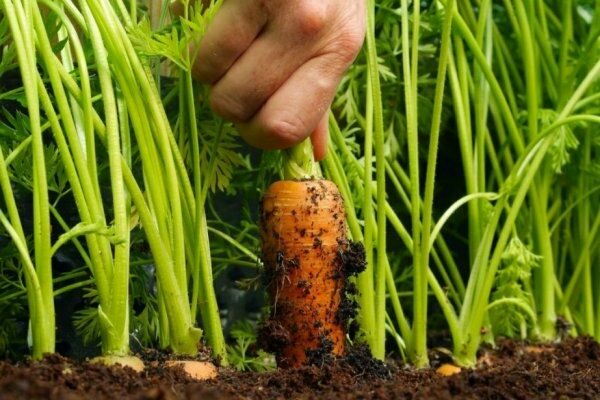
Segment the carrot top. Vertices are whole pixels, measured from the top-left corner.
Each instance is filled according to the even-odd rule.
[[[285,180],[299,180],[321,178],[322,174],[318,162],[315,162],[312,144],[309,137],[305,140],[289,149],[284,151],[283,164],[283,176]]]

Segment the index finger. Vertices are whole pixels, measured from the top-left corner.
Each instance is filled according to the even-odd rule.
[[[208,28],[199,45],[193,69],[194,76],[203,83],[212,84],[216,83],[248,48],[260,33],[267,21],[267,15],[263,7],[256,6],[253,1],[241,0],[227,0],[220,8]]]

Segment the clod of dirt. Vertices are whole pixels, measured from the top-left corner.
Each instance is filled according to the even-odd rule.
[[[348,366],[354,375],[362,376],[379,379],[389,379],[394,372],[392,367],[380,360],[373,358],[367,345],[361,343],[352,346],[341,360],[342,365]]]
[[[358,290],[355,284],[348,279],[351,277],[356,276],[365,270],[367,266],[364,246],[361,242],[340,241],[338,255],[341,264],[344,277],[340,304],[336,316],[336,321],[344,327],[350,338],[354,340],[359,330],[359,325],[355,319],[358,314],[359,304],[357,300]]]
[[[289,344],[291,340],[289,332],[276,320],[272,319],[268,319],[259,327],[258,338],[258,343],[259,347],[269,352],[278,353],[281,349]]]
[[[346,328],[351,338],[354,338],[355,334],[351,324],[358,314],[359,303],[356,298],[357,294],[356,284],[346,281],[345,280],[343,289],[342,289],[340,305],[337,312],[336,318],[339,323]]]
[[[340,243],[340,248],[344,248],[345,250],[339,252],[339,256],[341,260],[346,276],[356,276],[365,270],[367,265],[364,246],[361,242],[348,242],[344,243]]]
[[[216,367],[213,363],[209,362],[201,361],[179,360],[170,360],[165,363],[166,368],[180,368],[190,377],[196,380],[202,381],[204,380],[215,379],[218,375],[218,371]]]
[[[547,351],[552,351],[552,349],[550,349],[538,346],[530,345],[531,346],[526,346],[524,349],[525,352],[532,353],[541,353]]]
[[[333,351],[333,342],[326,336],[324,335],[319,338],[319,344],[317,348],[313,349],[305,349],[307,360],[307,364],[310,365],[322,366],[330,363],[334,360]]]
[[[127,356],[107,355],[93,358],[90,362],[95,363],[102,364],[108,366],[116,366],[127,367],[139,373],[144,371],[145,366],[143,361],[139,357],[135,356]]]
[[[436,373],[439,375],[447,377],[450,376],[457,374],[461,372],[461,368],[452,364],[446,364],[442,364],[442,365],[436,369]]]

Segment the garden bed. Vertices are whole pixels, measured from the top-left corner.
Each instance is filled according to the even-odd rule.
[[[55,355],[45,358],[42,362],[0,363],[0,399],[78,399],[82,398],[141,399],[218,399],[222,398],[261,399],[292,398],[371,399],[414,398],[427,399],[474,398],[497,399],[594,399],[600,397],[600,344],[588,338],[576,338],[553,345],[536,346],[503,340],[495,350],[485,350],[480,354],[478,368],[471,370],[464,370],[455,376],[443,377],[435,371],[444,360],[443,353],[431,352],[432,369],[416,370],[392,362],[388,367],[389,373],[379,364],[362,359],[285,371],[263,373],[243,372],[221,369],[218,380],[196,382],[186,377],[183,372],[163,369],[158,361],[148,362],[146,371],[141,375],[128,370],[78,362]]]

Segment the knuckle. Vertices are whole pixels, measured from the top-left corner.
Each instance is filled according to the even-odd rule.
[[[337,54],[340,60],[347,65],[351,64],[357,56],[363,45],[365,39],[366,25],[365,3],[361,1],[356,2],[352,2],[348,6],[340,15],[335,24],[334,33],[329,43],[331,51]]]
[[[327,14],[327,2],[323,2],[322,0],[308,0],[297,3],[295,21],[298,28],[303,35],[311,37],[317,35],[323,31],[327,25],[328,21]]]
[[[332,49],[338,56],[340,60],[346,64],[349,64],[353,62],[362,47],[364,40],[364,28],[360,27],[354,27],[341,32],[337,37],[332,44]]]
[[[339,55],[341,59],[349,64],[355,59],[363,45],[365,39],[366,25],[364,21],[360,20],[346,21],[342,28],[338,30],[338,33],[335,38],[331,43],[333,52],[334,51]]]

